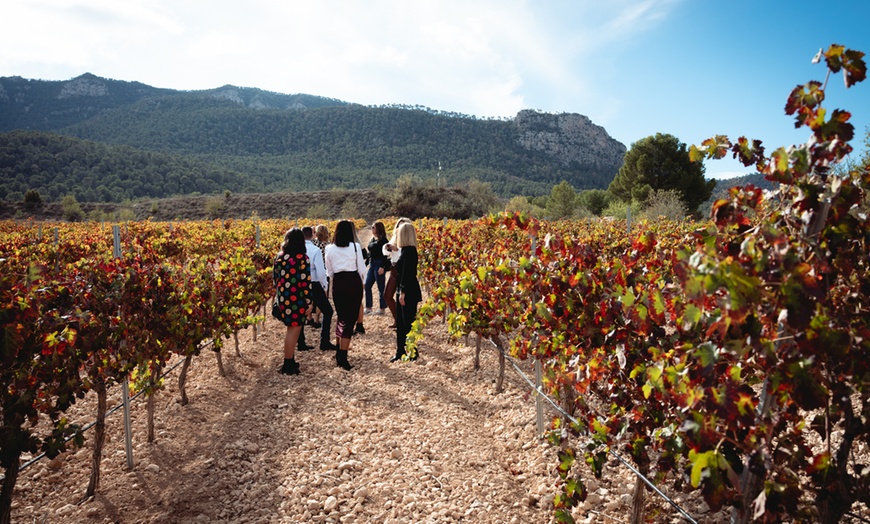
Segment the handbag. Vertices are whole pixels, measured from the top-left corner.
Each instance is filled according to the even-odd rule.
[[[271,313],[273,317],[279,320],[282,320],[281,311],[281,310],[278,303],[278,299],[276,296],[272,304]]]

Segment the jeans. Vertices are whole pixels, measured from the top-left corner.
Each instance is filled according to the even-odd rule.
[[[365,307],[371,309],[373,304],[373,297],[372,288],[375,283],[377,283],[379,294],[379,303],[380,309],[385,309],[387,306],[384,296],[385,282],[385,274],[389,269],[384,261],[372,258],[369,267],[365,283]],[[379,269],[383,267],[385,272],[378,274]]]

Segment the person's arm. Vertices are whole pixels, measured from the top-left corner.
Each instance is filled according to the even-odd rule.
[[[357,245],[356,255],[357,259],[357,264],[358,272],[360,275],[362,281],[365,282],[366,278],[366,267],[362,251],[359,245]]]
[[[415,249],[411,248],[403,248],[399,263],[402,266],[398,269],[399,273],[399,280],[397,288],[399,292],[399,301],[404,307],[405,303],[405,295],[407,289],[413,289],[416,282],[417,265],[418,261],[418,255]]]
[[[306,254],[303,260],[303,264],[301,273],[301,282],[300,287],[302,290],[303,295],[306,301],[306,312],[310,312],[312,301],[310,288],[311,286],[311,274],[310,259]]]
[[[324,290],[326,289],[327,285],[327,275],[324,261],[322,251],[318,248],[313,251],[313,258],[312,265],[314,268],[315,272],[318,276],[318,280]]]
[[[324,259],[327,275],[330,280],[334,277],[334,270],[332,260],[331,251],[332,251],[330,247],[327,247],[325,251],[326,255]]]
[[[410,261],[409,249],[403,248],[400,251],[399,259],[396,263],[397,274],[398,278],[397,285],[398,302],[403,306],[405,305],[405,288],[407,281],[408,283],[407,276],[409,271]]]

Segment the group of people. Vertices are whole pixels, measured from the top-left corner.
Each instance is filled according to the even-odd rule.
[[[347,360],[353,334],[365,332],[362,320],[364,313],[384,314],[388,308],[393,316],[396,333],[396,351],[389,362],[401,361],[406,353],[406,339],[416,315],[418,305],[423,299],[417,276],[418,259],[416,233],[412,221],[400,217],[395,226],[392,238],[388,240],[383,222],[375,222],[372,226],[372,238],[366,249],[361,246],[353,221],[343,220],[337,222],[331,244],[326,226],[292,228],[287,231],[274,262],[273,275],[276,291],[273,315],[287,326],[284,342],[284,361],[279,373],[291,375],[299,374],[300,370],[295,358],[296,351],[314,349],[305,342],[304,325],[318,325],[314,318],[316,310],[321,331],[320,350],[335,351],[335,364],[348,372],[354,367]],[[377,284],[380,310],[373,311],[373,288]],[[330,329],[333,315],[337,316],[335,326],[336,343],[330,341]]]

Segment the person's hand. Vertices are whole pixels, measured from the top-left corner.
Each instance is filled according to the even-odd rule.
[[[399,303],[403,306],[405,306],[405,293],[401,293],[399,296]]]
[[[383,275],[384,273],[384,268],[382,267],[381,266],[378,270],[378,275]]]

